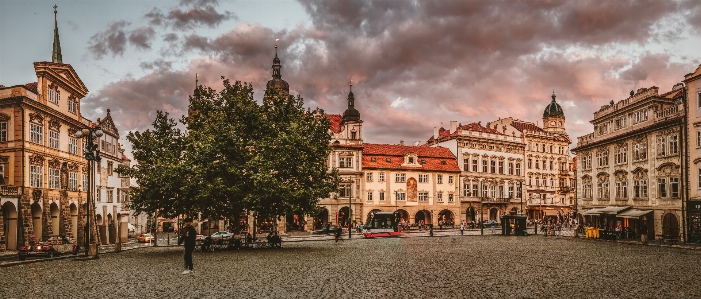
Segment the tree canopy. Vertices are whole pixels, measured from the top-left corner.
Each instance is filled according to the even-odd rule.
[[[130,132],[126,139],[132,143],[135,163],[131,168],[118,170],[135,179],[138,186],[132,188],[130,206],[137,211],[170,218],[179,215],[189,215],[212,219],[238,216],[242,211],[254,211],[263,215],[308,214],[315,209],[318,199],[326,196],[337,189],[339,179],[336,170],[329,172],[325,163],[331,150],[328,119],[303,107],[303,99],[277,90],[266,90],[262,104],[255,101],[251,84],[224,80],[224,89],[218,92],[203,86],[197,87],[196,96],[190,97],[189,114],[179,121],[188,129],[183,133],[178,128],[178,123],[163,112],[158,112],[152,128],[141,132]]]

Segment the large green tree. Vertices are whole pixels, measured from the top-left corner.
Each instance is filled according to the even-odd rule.
[[[159,112],[152,131],[131,133],[126,137],[133,145],[136,164],[124,173],[136,178],[138,185],[132,195],[132,206],[141,211],[168,211],[158,213],[165,216],[200,214],[203,218],[216,219],[238,216],[242,211],[254,211],[263,215],[284,215],[290,213],[309,213],[315,208],[318,200],[336,190],[338,183],[338,173],[329,171],[325,163],[331,150],[328,119],[303,108],[303,99],[275,90],[267,90],[263,102],[259,103],[254,99],[251,85],[239,82],[231,83],[226,79],[220,92],[200,85],[195,96],[190,98],[189,115],[180,121],[188,128],[185,135],[177,130],[175,121],[167,119],[167,114]],[[158,191],[144,190],[155,186]],[[177,146],[168,144],[169,137]],[[160,173],[167,170],[168,174]]]

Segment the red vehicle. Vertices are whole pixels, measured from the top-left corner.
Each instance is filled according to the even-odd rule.
[[[19,249],[18,256],[19,260],[25,260],[27,256],[40,256],[52,258],[52,257],[68,253],[77,254],[79,248],[77,244],[73,244],[69,243],[67,239],[61,240],[52,238],[47,241],[43,242],[36,242],[34,241],[30,242],[30,246],[21,246]]]
[[[364,226],[363,233],[364,237],[368,238],[387,237],[400,237],[401,235],[398,226],[399,221],[398,217],[395,213],[387,212],[375,212],[367,221],[366,225]]]

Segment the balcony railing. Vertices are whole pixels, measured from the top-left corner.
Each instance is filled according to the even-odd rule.
[[[18,196],[19,194],[19,187],[17,186],[4,185],[0,186],[0,194],[4,196]]]

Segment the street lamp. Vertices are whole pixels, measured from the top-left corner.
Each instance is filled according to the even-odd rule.
[[[480,215],[479,219],[480,231],[481,235],[484,235],[483,226],[484,223],[483,218],[482,204],[484,192],[482,180],[480,180],[480,196],[478,197],[480,201]]]
[[[92,196],[93,194],[92,190],[94,185],[93,178],[93,162],[100,162],[101,160],[99,153],[98,145],[94,143],[94,139],[102,136],[103,132],[99,126],[91,128],[85,128],[76,132],[75,135],[78,138],[85,138],[85,146],[84,155],[87,161],[88,175],[87,197],[86,204],[86,209],[87,217],[85,239],[85,256],[89,256],[90,238],[91,229],[90,231],[91,213],[94,207],[91,209]],[[96,247],[95,256],[97,256],[98,251]]]
[[[353,186],[354,188],[354,179],[351,178],[350,181],[351,182],[348,194],[349,200],[348,219],[348,229],[349,231],[348,236],[350,240],[351,238],[351,234],[352,226],[351,222],[352,210],[351,206],[352,204],[352,195],[351,197]]]

